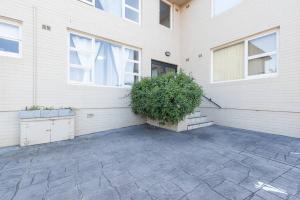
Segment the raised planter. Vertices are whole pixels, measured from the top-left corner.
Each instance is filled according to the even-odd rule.
[[[188,131],[187,130],[187,125],[185,120],[182,121],[177,124],[165,124],[163,125],[158,122],[159,121],[153,120],[148,118],[147,120],[147,124],[157,127],[173,131],[178,132]]]
[[[26,119],[43,118],[50,118],[61,117],[74,116],[75,114],[73,110],[71,109],[55,109],[51,110],[30,110],[20,111],[19,114],[19,118],[22,119]]]
[[[60,141],[65,140],[74,139],[75,135],[75,112],[71,109],[54,109],[52,110],[27,110],[19,112],[20,124],[20,146],[26,146],[47,143]]]

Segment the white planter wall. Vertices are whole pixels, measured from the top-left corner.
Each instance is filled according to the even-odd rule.
[[[75,129],[74,116],[68,117],[46,118],[21,119],[20,124],[20,146],[26,146],[53,142],[71,139],[74,139],[75,133]]]

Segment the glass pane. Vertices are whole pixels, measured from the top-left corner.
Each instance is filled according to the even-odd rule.
[[[232,8],[240,3],[241,3],[242,0],[214,0],[213,4],[214,10],[214,15],[218,15]]]
[[[122,15],[122,0],[96,0],[95,3],[96,8],[100,9],[121,17]]]
[[[133,21],[138,23],[139,21],[139,13],[127,7],[125,9],[125,18]]]
[[[133,85],[135,83],[139,81],[139,77],[134,75],[125,75],[125,85]]]
[[[249,76],[254,75],[266,74],[275,73],[277,72],[277,64],[276,57],[275,55],[273,56],[268,56],[251,60],[249,60],[248,70],[248,74]]]
[[[1,23],[0,21],[0,37],[6,37],[15,39],[19,39],[19,27],[12,25],[4,23]]]
[[[85,70],[83,69],[73,68],[71,66],[70,71],[70,80],[72,81],[88,83],[91,82],[91,71],[89,70]]]
[[[96,41],[96,53],[94,75],[95,79],[95,83],[98,85],[102,85],[117,86],[119,85],[121,70],[124,69],[124,64],[122,64],[122,51],[121,47],[104,41]]]
[[[275,33],[262,37],[249,41],[248,48],[249,52],[249,56],[259,55],[260,54],[276,51],[276,33]]]
[[[126,2],[125,0],[126,4],[137,9],[139,9],[139,0],[126,0]]]
[[[164,68],[166,69],[166,73],[176,73],[176,69],[174,68],[166,67],[168,68]]]
[[[132,60],[139,61],[139,52],[135,50],[130,49],[126,49],[126,54],[128,59]]]
[[[73,64],[77,65],[81,65],[81,63],[77,52],[75,51],[70,51],[70,63]]]
[[[171,6],[163,1],[160,1],[160,24],[169,28],[171,27]]]
[[[91,51],[92,49],[92,41],[91,39],[80,36],[74,34],[70,34],[70,46],[74,48],[87,51]]]
[[[0,51],[8,52],[13,53],[19,53],[19,42],[8,40],[0,38]]]
[[[79,66],[86,67],[91,67],[92,65],[92,57],[91,53],[87,52],[77,51],[70,51],[70,64],[81,65]]]
[[[139,64],[131,62],[127,62],[126,68],[126,72],[135,73],[139,73]]]

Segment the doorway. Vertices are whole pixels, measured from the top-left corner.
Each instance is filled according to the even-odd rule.
[[[156,77],[160,76],[164,74],[171,73],[177,73],[177,65],[175,65],[168,63],[163,62],[155,60],[151,60],[151,77]]]

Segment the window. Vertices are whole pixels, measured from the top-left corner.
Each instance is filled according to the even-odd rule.
[[[6,23],[0,22],[0,55],[7,56],[20,57],[21,55],[21,31],[19,26]]]
[[[160,0],[160,24],[166,27],[171,28],[171,8],[172,8],[171,4],[168,3],[162,0]]]
[[[140,23],[140,0],[80,0],[85,2],[88,4],[92,5],[101,10],[106,11],[120,17],[122,17],[127,20],[132,21],[136,23]]]
[[[258,36],[241,41],[233,45],[217,49],[213,51],[213,82],[231,81],[234,80],[249,79],[255,77],[267,76],[272,74],[276,74],[278,70],[277,54],[278,44],[278,31],[273,32]]]
[[[232,8],[240,3],[241,3],[242,0],[212,0],[212,16],[216,16],[221,14],[226,11]]]
[[[79,83],[91,85],[108,86],[129,86],[140,80],[140,52],[139,50],[122,45],[109,42],[104,40],[87,37],[72,33],[70,33],[69,63],[69,80],[74,83]]]

